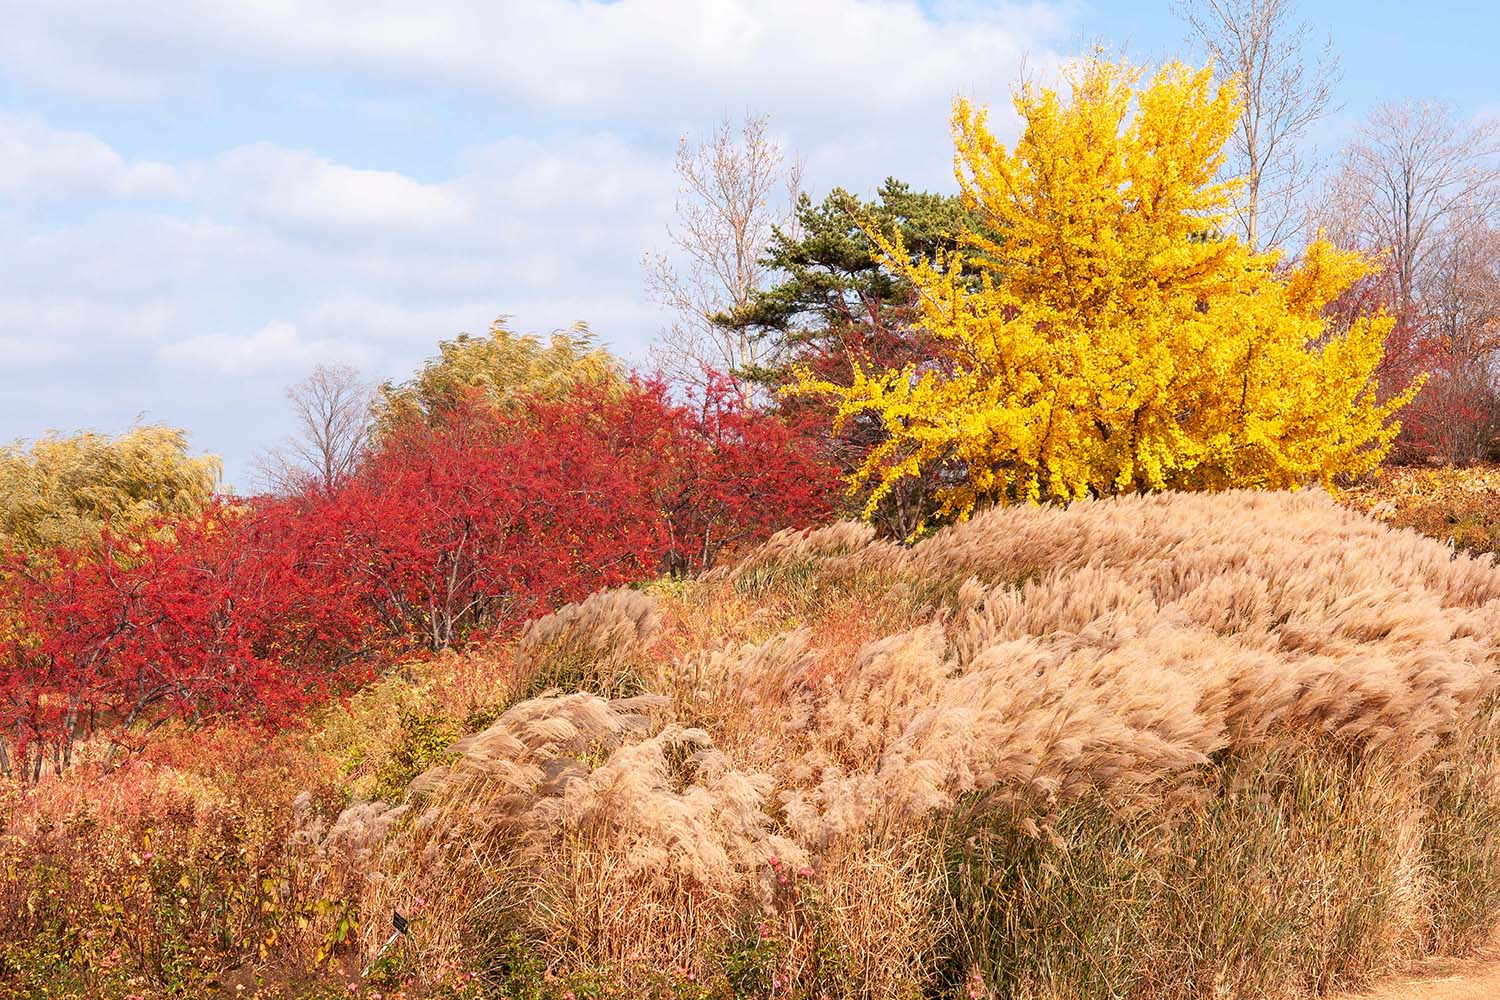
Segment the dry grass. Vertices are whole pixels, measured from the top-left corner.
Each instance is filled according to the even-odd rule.
[[[1345,492],[1344,501],[1396,527],[1412,528],[1424,534],[1449,541],[1460,550],[1482,553],[1500,553],[1500,467],[1488,465],[1462,468],[1383,467],[1372,478]]]
[[[1470,738],[1496,685],[1500,571],[1412,534],[1395,533],[1316,494],[1146,497],[988,513],[908,549],[876,541],[855,525],[780,537],[738,567],[663,596],[661,635],[621,629],[644,686],[667,697],[648,709],[575,696],[527,701],[464,745],[465,763],[423,778],[415,828],[431,817],[465,853],[498,851],[529,872],[526,890],[478,899],[454,921],[488,921],[522,936],[559,976],[587,969],[641,987],[645,970],[673,965],[713,979],[750,918],[766,925],[781,989],[881,997],[963,986],[972,968],[1002,996],[1239,996],[1316,993],[1353,981],[1426,949],[1468,947],[1490,932],[1500,894],[1486,875],[1494,846],[1483,830],[1495,803],[1493,741]],[[612,629],[575,609],[546,627],[602,636]],[[778,871],[807,871],[795,884],[800,902],[790,907]],[[591,639],[591,657],[619,659]],[[481,761],[472,748],[504,745]]]
[[[1500,653],[1500,569],[1411,532],[1396,532],[1317,493],[1162,496],[988,512],[910,548],[879,542],[855,524],[780,536],[736,567],[700,579],[603,594],[533,624],[517,642],[371,694],[325,726],[313,745],[346,765],[346,787],[372,795],[384,776],[429,761],[402,793],[353,803],[340,815],[304,807],[298,835],[326,872],[353,873],[350,908],[363,916],[350,959],[372,955],[391,907],[419,914],[399,971],[430,987],[477,972],[476,988],[513,996],[1178,998],[1301,997],[1341,988],[1426,953],[1467,951],[1490,939],[1500,913],[1500,726],[1494,710]],[[428,755],[417,735],[470,731]]]

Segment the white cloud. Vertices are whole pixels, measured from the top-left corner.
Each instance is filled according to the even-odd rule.
[[[296,312],[296,322],[299,328],[319,331],[321,335],[337,340],[385,346],[406,343],[422,344],[429,348],[439,339],[461,332],[482,332],[493,318],[489,313],[494,307],[493,302],[477,301],[421,306],[415,306],[380,298],[368,292],[337,294],[314,301]]]
[[[1052,7],[946,7],[932,16],[911,0],[618,0],[529,0],[505,3],[435,0],[419,5],[261,0],[216,5],[182,0],[54,0],[7,11],[0,65],[22,94],[42,89],[91,99],[96,115],[135,101],[153,110],[130,109],[96,135],[28,114],[0,114],[0,370],[0,438],[141,410],[192,424],[203,446],[227,448],[230,467],[277,434],[225,413],[278,414],[284,385],[321,360],[360,363],[372,377],[401,377],[443,337],[483,329],[502,312],[520,329],[546,331],[585,319],[621,353],[639,360],[663,319],[643,291],[642,253],[664,247],[676,187],[670,164],[677,137],[746,111],[769,112],[776,134],[807,159],[806,184],[815,195],[836,184],[867,191],[891,173],[920,186],[952,186],[947,113],[955,90],[993,101],[1003,130],[1006,94],[1024,54],[1039,72],[1058,63],[1046,47],[1061,26]],[[284,132],[219,93],[260,78],[278,81]],[[190,123],[206,108],[220,141],[140,132],[181,111]],[[332,154],[299,116],[321,121],[347,107],[356,117]],[[164,163],[122,151],[192,148]],[[431,140],[444,151],[406,155],[400,143]],[[354,104],[400,109],[377,123]]]
[[[123,305],[79,298],[56,298],[25,301],[0,301],[0,330],[11,347],[2,353],[14,361],[35,361],[54,360],[90,352],[105,335],[118,343],[148,341],[173,328],[177,317],[171,304],[157,301]]]
[[[359,364],[368,360],[368,351],[362,345],[323,339],[305,339],[294,324],[278,320],[270,322],[248,337],[238,337],[222,333],[201,335],[165,345],[157,352],[166,361],[208,367],[230,375],[277,369],[295,372],[307,369],[321,362],[342,361]]]
[[[0,363],[17,366],[56,361],[65,356],[66,352],[62,345],[53,340],[36,337],[25,338],[0,336]]]
[[[355,168],[308,151],[287,149],[263,142],[232,148],[206,161],[176,166],[150,161],[128,161],[104,140],[90,133],[53,128],[37,116],[0,113],[0,198],[31,205],[83,198],[126,201],[156,197],[181,202],[210,214],[248,216],[312,229],[347,230],[446,228],[468,212],[464,199],[452,188],[422,183],[396,171]]]
[[[36,116],[0,113],[0,197],[30,201],[66,198],[81,195],[129,196],[173,193],[177,185],[175,170],[163,164],[148,162],[130,164],[100,138],[84,132],[53,129]]]
[[[309,152],[283,149],[267,142],[234,148],[188,171],[193,199],[201,205],[316,228],[346,229],[381,228],[413,229],[445,227],[462,218],[466,210],[462,198],[442,186],[421,183],[395,171],[353,168]]]
[[[12,13],[0,46],[16,72],[45,84],[99,96],[101,81],[118,88],[121,100],[185,89],[181,81],[227,67],[306,68],[444,85],[602,122],[694,123],[748,104],[780,110],[788,121],[860,128],[930,113],[934,97],[941,106],[956,88],[1001,95],[1026,52],[1042,64],[1066,24],[1060,5],[943,5],[935,17],[910,0],[538,0],[432,0],[428,3],[381,5],[339,0],[312,5],[288,0],[245,0],[231,4],[207,4],[190,0],[148,0],[124,6],[102,0],[54,0]]]

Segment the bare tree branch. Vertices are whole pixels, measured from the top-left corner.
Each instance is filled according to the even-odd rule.
[[[1428,452],[1451,462],[1476,461],[1487,454],[1500,430],[1500,161],[1500,122],[1461,122],[1441,103],[1412,101],[1378,106],[1357,132],[1313,217],[1338,244],[1383,254],[1388,272],[1389,298],[1413,365],[1431,376],[1402,432],[1419,427],[1410,445],[1414,454]]]
[[[1456,224],[1466,216],[1491,221],[1500,207],[1500,123],[1492,121],[1466,124],[1455,121],[1451,110],[1435,101],[1409,102],[1377,106],[1348,147],[1318,218],[1341,243],[1388,252],[1398,286],[1398,308],[1409,312],[1421,297],[1421,284],[1447,250],[1447,234],[1459,235],[1465,226]]]
[[[307,378],[287,390],[296,419],[296,432],[276,451],[257,457],[258,470],[265,486],[275,492],[292,492],[309,487],[333,491],[352,474],[368,442],[374,391],[354,367],[346,365],[319,365]]]
[[[800,187],[802,167],[769,132],[768,117],[748,115],[738,127],[726,117],[703,141],[693,144],[685,135],[679,142],[674,168],[679,180],[675,226],[667,227],[673,253],[647,253],[645,260],[648,292],[676,315],[654,354],[664,372],[692,384],[698,382],[705,367],[727,372],[744,371],[766,363],[778,348],[725,320],[745,308],[765,277],[764,252],[774,226],[785,228],[795,222],[793,210]]]
[[[1311,64],[1307,57],[1311,31],[1304,22],[1292,22],[1293,10],[1290,0],[1186,0],[1175,5],[1222,75],[1234,79],[1243,113],[1231,141],[1230,169],[1246,179],[1237,214],[1242,237],[1253,249],[1280,247],[1294,236],[1305,215],[1300,206],[1315,174],[1306,141],[1313,125],[1330,110],[1340,71],[1330,38]]]

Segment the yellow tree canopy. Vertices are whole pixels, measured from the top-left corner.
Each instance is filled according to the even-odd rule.
[[[48,435],[29,445],[0,445],[0,536],[27,549],[79,544],[96,537],[105,520],[124,531],[163,518],[176,518],[192,514],[213,495],[222,470],[217,456],[190,456],[184,431],[152,424],[137,427],[117,436],[88,432],[68,436]]]
[[[1317,239],[1291,268],[1280,267],[1275,253],[1255,254],[1223,229],[1236,185],[1216,180],[1238,112],[1229,86],[1214,87],[1210,70],[1168,64],[1144,85],[1140,69],[1093,58],[1071,72],[1069,100],[1050,89],[1025,85],[1014,98],[1024,131],[1013,150],[996,141],[981,110],[960,99],[954,108],[955,166],[964,197],[998,238],[966,233],[962,251],[912,265],[900,244],[883,243],[887,266],[907,274],[920,293],[921,322],[941,344],[940,358],[892,372],[856,367],[852,385],[835,385],[802,372],[796,391],[829,396],[841,423],[864,413],[882,417],[887,436],[855,474],[853,486],[871,489],[871,508],[901,477],[933,473],[944,486],[942,514],[964,517],[980,502],[1062,500],[1136,490],[1292,487],[1367,470],[1380,462],[1399,427],[1392,417],[1415,388],[1377,399],[1374,376],[1391,319],[1363,318],[1343,332],[1332,331],[1322,315],[1325,306],[1368,270],[1371,262]]]
[[[618,362],[599,345],[586,325],[578,324],[567,331],[554,333],[544,342],[534,334],[517,335],[508,330],[501,318],[484,337],[465,334],[439,343],[439,355],[427,361],[412,379],[404,383],[382,385],[377,406],[377,426],[384,430],[412,418],[429,422],[450,410],[469,394],[480,391],[492,404],[503,407],[522,398],[560,399],[580,385],[611,381],[621,378]]]

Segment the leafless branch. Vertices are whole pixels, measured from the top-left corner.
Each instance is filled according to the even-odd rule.
[[[657,361],[667,373],[694,383],[704,367],[731,372],[764,364],[776,346],[763,344],[747,332],[714,322],[714,318],[742,310],[766,278],[763,256],[774,225],[784,229],[795,221],[792,209],[800,188],[802,163],[770,134],[768,117],[749,115],[737,126],[727,117],[700,143],[681,138],[674,166],[679,182],[675,224],[667,229],[672,252],[646,254],[647,287],[652,296],[675,315],[657,351]]]
[[[307,378],[287,390],[296,420],[296,431],[279,450],[259,456],[256,464],[264,485],[275,492],[290,492],[310,486],[327,491],[337,488],[354,470],[367,444],[374,392],[353,367],[346,365],[319,365]]]
[[[1312,154],[1305,143],[1313,125],[1332,109],[1334,90],[1341,76],[1331,39],[1325,41],[1311,62],[1307,56],[1313,42],[1308,24],[1293,21],[1293,5],[1287,0],[1187,0],[1175,6],[1222,75],[1235,81],[1242,113],[1231,143],[1230,169],[1246,179],[1236,216],[1245,242],[1256,248],[1282,246],[1294,236],[1305,215],[1301,207],[1314,175]]]

